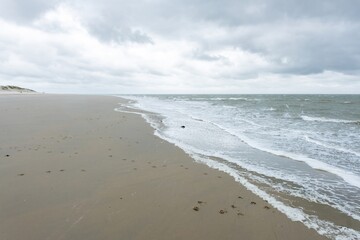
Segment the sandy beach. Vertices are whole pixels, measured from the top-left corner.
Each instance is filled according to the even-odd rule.
[[[326,239],[300,223],[290,221],[286,216],[246,189],[226,174],[197,163],[180,149],[155,136],[151,127],[138,115],[113,111],[123,99],[109,96],[43,95],[0,95],[0,240],[85,239],[89,240],[120,239],[211,239]]]

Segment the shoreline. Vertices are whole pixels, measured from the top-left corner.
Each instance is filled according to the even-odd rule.
[[[123,99],[111,96],[45,95],[11,95],[11,102],[7,95],[0,96],[0,110],[4,116],[0,121],[3,127],[0,131],[0,191],[6,194],[0,198],[0,239],[7,239],[186,239],[290,239],[326,239],[314,231],[307,228],[300,222],[293,222],[284,215],[235,181],[227,174],[197,163],[182,150],[154,135],[152,127],[139,115],[113,111]]]

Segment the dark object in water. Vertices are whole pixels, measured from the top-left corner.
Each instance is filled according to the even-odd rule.
[[[183,126],[182,124],[181,128],[185,128],[184,124]]]

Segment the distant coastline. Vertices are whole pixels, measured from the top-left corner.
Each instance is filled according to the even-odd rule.
[[[37,92],[31,89],[25,88],[20,87],[11,85],[6,85],[4,86],[0,86],[0,94],[14,94],[29,93],[37,93]]]

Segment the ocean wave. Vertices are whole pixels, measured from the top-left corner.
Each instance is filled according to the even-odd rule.
[[[276,209],[284,214],[293,221],[302,223],[309,228],[316,230],[319,234],[327,237],[331,239],[342,240],[352,240],[359,239],[360,235],[360,232],[350,228],[335,225],[334,223],[319,219],[317,216],[307,214],[300,208],[289,206],[278,200],[249,181],[236,170],[225,164],[211,159],[207,157],[207,153],[176,140],[165,136],[159,131],[155,130],[154,134],[159,137],[169,142],[182,149],[197,162],[204,164],[211,168],[224,172],[230,175],[234,180],[242,185],[247,189],[267,202]],[[149,122],[149,120],[145,116],[145,121]]]
[[[307,136],[304,136],[304,139],[309,142],[326,148],[331,149],[342,152],[352,154],[356,156],[360,157],[360,153],[347,149],[340,147],[326,144],[313,139]]]
[[[265,108],[262,110],[267,111],[275,111],[278,109],[271,107],[269,108]]]
[[[243,101],[260,101],[260,99],[254,98],[237,97],[217,97],[213,98],[193,98],[196,100],[202,100],[219,101],[240,101],[238,100]]]
[[[312,117],[304,115],[301,115],[303,116],[299,116],[305,121],[311,121],[320,122],[337,123],[347,123],[360,124],[360,120],[352,120],[336,119],[321,117]]]
[[[333,239],[359,239],[360,235],[360,232],[344,227],[338,226],[333,223],[318,219],[316,216],[306,214],[302,209],[294,208],[283,203],[274,198],[269,194],[263,191],[256,186],[252,184],[236,170],[225,164],[214,161],[206,157],[209,153],[205,152],[203,153],[198,151],[190,148],[192,146],[187,146],[173,138],[166,137],[159,129],[157,129],[153,119],[148,117],[148,113],[137,112],[155,129],[155,135],[174,144],[181,148],[187,153],[193,157],[196,161],[204,163],[211,167],[227,173],[232,176],[235,180],[243,185],[248,189],[262,198],[267,201],[275,208],[279,210],[289,217],[292,221],[299,221],[303,223],[308,227],[316,230],[321,234]],[[333,167],[327,164],[317,160],[294,154],[273,150],[261,145],[261,144],[246,137],[236,133],[236,131],[229,129],[221,125],[200,118],[196,116],[191,116],[192,120],[212,123],[228,133],[236,137],[248,145],[259,150],[273,154],[304,162],[314,169],[320,169],[325,171],[335,173],[338,169],[333,169]],[[339,169],[345,172],[338,172],[340,175],[347,174],[346,170]],[[125,111],[129,109],[115,109],[118,111]],[[360,183],[358,175],[358,179],[353,180]],[[130,110],[129,113],[135,113]]]
[[[216,123],[212,123],[216,126],[227,132],[232,135],[237,137],[243,142],[256,149],[273,154],[279,156],[284,157],[298,161],[304,162],[309,166],[314,169],[322,170],[333,174],[339,177],[349,184],[358,188],[360,188],[360,177],[353,173],[337,167],[328,164],[321,161],[298,154],[288,152],[284,151],[276,150],[266,147],[246,137],[232,131]]]
[[[165,136],[155,128],[155,135],[169,142],[182,149],[197,162],[202,163],[212,168],[226,173],[233,177],[235,181],[240,183],[246,188],[267,202],[272,206],[284,214],[293,221],[299,221],[309,228],[316,230],[320,234],[332,239],[345,239],[354,240],[360,238],[360,233],[352,229],[345,227],[340,227],[328,221],[321,220],[316,216],[306,214],[302,209],[291,207],[280,201],[251,183],[245,178],[238,173],[238,171],[223,163],[212,160],[207,157],[209,153],[192,147],[177,140]],[[151,124],[151,120],[144,113],[143,115],[144,119]]]

